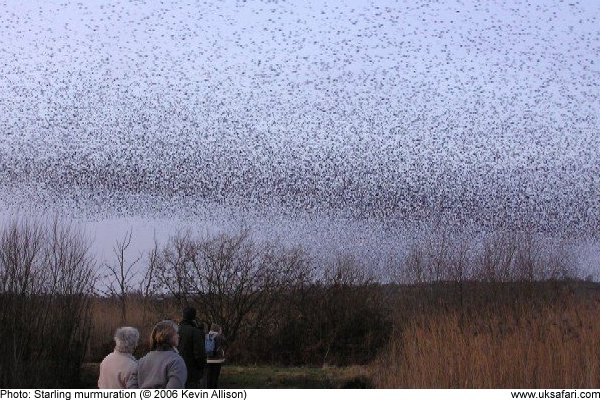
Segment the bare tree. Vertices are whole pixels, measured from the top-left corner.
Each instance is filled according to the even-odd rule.
[[[69,386],[75,385],[89,336],[90,322],[90,295],[95,281],[94,262],[89,255],[89,247],[84,236],[69,224],[59,223],[58,217],[51,223],[18,218],[0,231],[0,338],[0,387],[30,387],[58,385]]]
[[[196,303],[208,319],[221,323],[227,336],[233,342],[242,330],[249,335],[268,318],[270,308],[276,300],[276,294],[285,288],[289,283],[299,280],[306,273],[305,258],[300,250],[285,250],[269,244],[257,244],[251,239],[247,230],[234,235],[220,235],[204,240],[193,240],[188,233],[172,238],[159,254],[156,264],[156,275],[161,287],[184,304]]]
[[[160,253],[159,246],[158,242],[155,236],[154,240],[154,244],[152,248],[148,254],[148,262],[147,267],[145,271],[144,276],[140,282],[139,291],[143,298],[147,298],[151,296],[154,292],[157,284],[156,279],[156,274],[159,267],[160,259]]]
[[[157,274],[160,270],[160,263],[162,262],[159,244],[155,236],[153,246],[147,254],[147,262],[143,277],[139,283],[139,289],[140,299],[142,303],[142,321],[148,322],[148,318],[152,315],[159,303],[156,296],[159,290],[158,286],[160,285]]]
[[[190,232],[182,233],[170,238],[160,251],[156,248],[150,255],[151,265],[156,275],[157,289],[170,294],[182,304],[188,304],[190,295],[194,292],[194,285],[191,268],[193,261],[196,256],[196,243],[191,237]]]
[[[116,259],[114,263],[104,265],[109,272],[107,276],[108,282],[107,293],[117,298],[120,304],[121,318],[122,322],[127,321],[127,297],[133,289],[132,282],[137,273],[134,268],[138,264],[142,257],[141,253],[131,261],[127,261],[126,253],[131,244],[132,236],[132,229],[129,229],[124,235],[122,239],[116,241],[113,249],[113,253]]]

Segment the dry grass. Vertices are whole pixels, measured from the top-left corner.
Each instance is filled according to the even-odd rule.
[[[600,386],[600,295],[596,285],[574,284],[529,284],[520,286],[503,283],[490,284],[466,286],[464,294],[444,285],[428,285],[421,290],[412,292],[406,288],[395,288],[405,296],[391,297],[393,305],[399,310],[394,332],[385,348],[371,348],[380,355],[366,370],[362,367],[297,369],[268,367],[231,367],[222,380],[229,387],[337,387],[357,377],[368,376],[377,388],[494,388],[557,387],[590,388]],[[122,322],[117,299],[96,298],[92,305],[93,330],[87,360],[97,363],[112,350],[112,333]],[[132,297],[127,302],[127,325],[139,327],[143,340],[135,353],[138,358],[147,352],[145,340],[155,322],[165,318],[178,319],[180,308],[176,303]]]
[[[165,319],[180,320],[179,307],[174,304],[163,304],[157,300],[149,300],[133,296],[126,301],[127,319],[123,322],[120,312],[120,306],[116,298],[95,298],[92,303],[91,312],[93,329],[90,337],[88,350],[86,358],[88,362],[100,362],[114,347],[113,335],[116,329],[121,326],[134,326],[140,331],[140,342],[135,354],[141,357],[148,349],[148,339],[154,325],[159,321]]]
[[[589,299],[539,307],[523,307],[517,311],[513,308],[500,308],[486,315],[462,315],[458,311],[436,316],[422,315],[409,322],[402,331],[394,335],[387,348],[373,364],[371,374],[376,385],[383,388],[491,388],[558,387],[589,388],[600,386],[600,321],[597,317],[600,311],[600,305]]]
[[[221,372],[218,387],[232,389],[243,388],[266,389],[290,388],[309,389],[343,388],[350,383],[358,381],[367,374],[366,368],[358,366],[344,367],[327,367],[323,368],[313,367],[287,367],[265,366],[245,366],[225,364]],[[95,388],[98,380],[99,368],[99,363],[86,363],[81,366],[82,388]]]

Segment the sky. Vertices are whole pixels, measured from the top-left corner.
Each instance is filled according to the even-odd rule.
[[[133,227],[135,251],[144,251],[156,236],[163,239],[180,230],[190,229],[203,234],[249,227],[266,239],[305,246],[319,253],[353,252],[376,260],[436,224],[483,231],[528,229],[553,237],[564,237],[586,244],[586,264],[592,265],[600,215],[600,100],[600,3],[596,1],[257,1],[61,1],[0,1],[0,209],[5,220],[24,210],[56,214],[77,220],[91,233],[99,256],[109,256],[114,239]]]

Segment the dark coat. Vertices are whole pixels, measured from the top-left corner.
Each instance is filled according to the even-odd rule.
[[[179,343],[178,350],[186,365],[188,373],[188,378],[186,383],[186,387],[191,388],[197,388],[202,377],[206,363],[206,357],[204,341],[204,331],[195,321],[183,320],[179,326]]]

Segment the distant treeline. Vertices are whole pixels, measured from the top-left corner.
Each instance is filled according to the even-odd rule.
[[[157,243],[145,257],[129,259],[127,253],[132,233],[116,241],[114,262],[105,266],[108,276],[103,277],[104,293],[97,292],[98,267],[88,253],[89,243],[69,224],[16,219],[0,229],[0,387],[70,387],[78,385],[80,364],[84,361],[98,361],[112,350],[112,334],[119,325],[136,325],[146,336],[156,321],[166,318],[177,319],[183,306],[193,304],[204,322],[220,322],[229,340],[228,361],[234,363],[266,363],[284,365],[338,365],[374,363],[418,320],[456,314],[462,327],[474,326],[486,310],[508,309],[517,316],[523,310],[551,308],[566,298],[595,299],[599,291],[596,284],[579,281],[567,247],[549,246],[532,235],[505,232],[491,235],[484,241],[472,243],[444,231],[412,246],[405,256],[389,263],[389,283],[376,279],[358,259],[342,255],[328,265],[317,265],[304,250],[254,241],[249,231],[201,238],[186,234],[177,235],[162,245]],[[134,271],[142,271],[145,276],[136,283]],[[147,351],[147,343],[140,343],[138,355]]]

